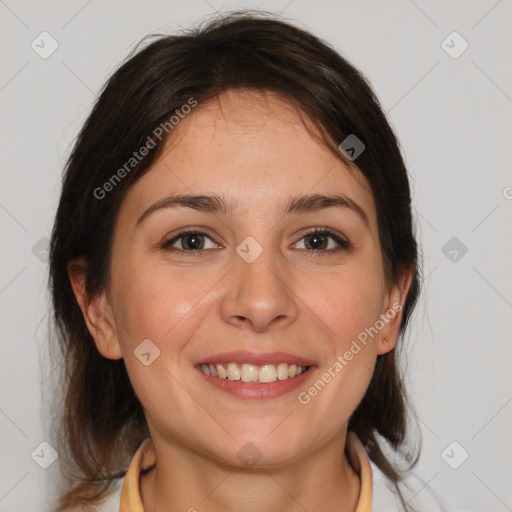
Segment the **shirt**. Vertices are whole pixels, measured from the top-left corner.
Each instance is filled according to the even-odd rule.
[[[360,494],[355,512],[402,512],[403,508],[396,493],[394,485],[380,469],[369,458],[363,445],[355,433],[348,431],[347,436],[347,451],[350,462],[360,479]],[[151,439],[147,437],[141,444],[133,456],[124,479],[118,483],[118,487],[102,504],[97,506],[98,512],[144,512],[140,494],[140,474],[142,470],[148,469],[156,463],[156,457]],[[405,501],[418,512],[446,512],[424,481],[415,474],[410,474],[400,487]]]

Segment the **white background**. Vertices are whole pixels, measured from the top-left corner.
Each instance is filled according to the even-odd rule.
[[[0,216],[2,243],[0,274],[1,345],[0,352],[0,512],[48,511],[59,472],[58,461],[45,470],[35,463],[30,454],[43,442],[49,440],[46,394],[42,384],[48,373],[46,329],[47,314],[46,263],[33,253],[33,247],[49,236],[59,195],[61,173],[72,143],[105,80],[140,39],[148,33],[169,33],[189,26],[210,13],[245,7],[277,11],[328,41],[369,78],[399,138],[411,177],[418,234],[423,247],[424,290],[408,341],[408,379],[423,436],[423,453],[417,471],[433,490],[443,497],[450,510],[512,511],[512,339],[512,275],[510,271],[512,204],[511,141],[512,113],[512,4],[510,0],[469,1],[397,0],[385,1],[315,1],[296,0],[225,3],[221,0],[165,1],[36,1],[0,0],[1,67],[0,88],[2,150],[0,154]],[[47,60],[40,57],[30,45],[45,30],[58,42],[58,48]],[[444,245],[455,236],[469,249],[454,263],[442,251]],[[456,462],[466,450],[470,457],[457,469],[452,469],[440,455],[454,441],[459,443],[449,457]],[[464,41],[449,35],[456,30],[470,46],[456,59],[448,55],[443,46],[459,51]]]

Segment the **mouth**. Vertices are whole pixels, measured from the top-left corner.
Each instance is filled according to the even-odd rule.
[[[204,381],[215,389],[228,393],[238,398],[247,399],[267,399],[276,398],[295,390],[314,374],[317,366],[311,361],[281,352],[277,353],[259,354],[248,352],[239,352],[222,354],[196,363],[195,368]]]
[[[238,364],[234,362],[224,363],[211,364],[202,363],[199,367],[201,371],[205,374],[218,379],[227,379],[231,381],[241,381],[247,383],[251,382],[270,383],[295,378],[306,372],[310,367],[283,362],[276,365],[268,363],[260,366],[249,363]]]

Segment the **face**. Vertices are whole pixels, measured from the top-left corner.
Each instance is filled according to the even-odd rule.
[[[199,105],[176,126],[161,159],[126,192],[115,226],[111,264],[111,287],[96,306],[100,312],[88,324],[100,353],[112,359],[123,357],[135,390],[143,406],[152,435],[200,454],[237,467],[246,463],[246,455],[260,457],[259,465],[270,467],[298,461],[342,432],[370,382],[377,355],[394,348],[400,316],[396,304],[403,301],[398,288],[385,283],[374,200],[368,184],[357,169],[349,169],[310,134],[287,102],[272,94],[229,92],[208,103]],[[170,202],[169,197],[216,196],[217,200]],[[315,195],[339,198],[335,201],[296,199]]]

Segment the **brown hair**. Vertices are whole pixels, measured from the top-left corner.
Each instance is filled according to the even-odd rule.
[[[62,413],[59,417],[61,464],[70,484],[60,499],[57,511],[83,504],[94,504],[106,496],[115,480],[125,475],[130,458],[142,440],[149,435],[141,404],[134,392],[123,361],[106,359],[97,351],[72,290],[67,272],[68,262],[83,256],[87,263],[85,288],[90,299],[108,287],[112,236],[115,220],[127,189],[148,170],[161,153],[168,136],[157,138],[154,130],[192,98],[201,103],[227,90],[242,89],[276,92],[290,100],[300,114],[317,128],[323,143],[348,166],[355,166],[337,146],[348,136],[354,134],[367,146],[357,159],[357,167],[369,181],[375,201],[384,266],[388,281],[395,282],[403,269],[412,269],[413,279],[402,313],[400,332],[402,338],[419,293],[419,276],[417,246],[413,231],[408,177],[397,140],[366,78],[330,46],[308,32],[268,13],[243,11],[217,17],[206,24],[177,35],[161,36],[130,56],[107,81],[80,133],[65,167],[60,200],[51,237],[49,280],[52,295],[53,323],[64,363],[62,381],[64,389]],[[395,350],[378,357],[372,380],[364,397],[350,419],[349,428],[357,434],[374,462],[395,484],[400,497],[401,470],[384,455],[382,439],[398,452],[404,446],[407,421],[406,398]],[[100,200],[96,192],[149,139],[156,146]]]

